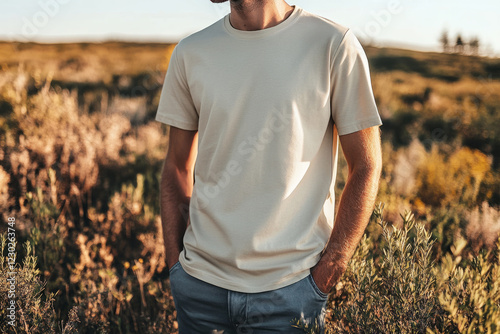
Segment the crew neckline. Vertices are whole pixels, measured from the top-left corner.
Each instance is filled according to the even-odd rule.
[[[258,30],[247,31],[245,30],[240,30],[233,27],[230,22],[230,14],[227,14],[224,18],[224,25],[225,29],[229,34],[239,38],[252,39],[256,38],[260,38],[274,34],[284,29],[293,24],[299,16],[303,9],[296,5],[293,5],[294,9],[290,15],[283,21],[276,25],[271,27]]]

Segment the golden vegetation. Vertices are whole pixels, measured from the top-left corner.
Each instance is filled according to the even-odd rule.
[[[6,230],[7,217],[16,217],[17,241],[25,248],[18,247],[19,297],[17,303],[24,316],[19,316],[16,333],[175,333],[177,326],[164,258],[159,215],[159,185],[160,173],[168,142],[168,129],[154,120],[163,78],[173,46],[148,44],[136,45],[118,43],[50,45],[0,43],[0,186],[1,232]],[[500,61],[492,59],[390,49],[367,48],[372,67],[374,90],[384,124],[382,128],[384,161],[379,200],[385,203],[385,213],[378,207],[348,271],[333,291],[329,303],[328,328],[339,333],[427,333],[478,333],[498,331],[499,290],[498,235],[500,231],[500,134]],[[6,294],[2,292],[0,300],[0,328],[6,332],[14,332],[5,320]],[[345,161],[340,162],[337,190],[341,189],[346,177]],[[0,253],[1,275],[6,276],[5,255],[3,245]],[[305,331],[314,331],[310,326],[304,325]]]

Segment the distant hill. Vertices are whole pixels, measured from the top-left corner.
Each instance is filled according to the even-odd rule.
[[[28,43],[0,42],[0,66],[14,67],[21,63],[25,66],[27,70],[34,69],[45,72],[54,72],[54,80],[63,81],[111,84],[113,79],[113,75],[128,75],[135,76],[145,72],[158,71],[165,71],[173,45],[156,43],[130,43],[118,42],[47,44]],[[490,78],[494,80],[500,80],[500,59],[431,52],[423,52],[392,48],[381,48],[366,46],[365,49],[370,61],[372,72],[400,71],[417,73],[425,77],[437,78],[450,82],[458,81],[463,76]]]
[[[464,55],[447,53],[425,52],[392,48],[379,48],[367,46],[365,50],[370,61],[371,71],[378,72],[400,70],[406,72],[417,73],[425,77],[441,79],[446,81],[453,82],[457,81],[464,76],[469,76],[475,78],[490,78],[494,80],[500,80],[500,59],[495,59],[477,56]]]

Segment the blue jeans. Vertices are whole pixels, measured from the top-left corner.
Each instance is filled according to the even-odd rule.
[[[261,334],[268,333],[305,333],[302,329],[291,326],[300,319],[311,324],[317,319],[322,334],[324,330],[324,321],[326,305],[328,295],[319,290],[310,274],[306,278],[285,287],[274,290],[258,293],[242,293],[218,287],[195,278],[186,273],[178,261],[170,270],[170,280],[172,293],[177,312],[177,319],[179,326],[179,334],[214,333],[232,334],[247,333]]]

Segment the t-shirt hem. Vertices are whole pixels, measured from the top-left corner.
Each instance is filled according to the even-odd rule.
[[[276,283],[263,286],[251,286],[247,284],[243,285],[235,284],[234,282],[215,277],[195,268],[190,267],[185,263],[182,257],[179,260],[185,272],[194,277],[205,282],[221,288],[243,293],[259,293],[279,289],[295,283],[307,277],[310,273],[310,268],[306,269],[303,271],[290,275]]]
[[[161,115],[157,114],[155,118],[155,120],[165,124],[180,128],[186,130],[197,130],[198,128],[198,124],[194,125],[194,124],[183,121],[169,117],[170,116]]]
[[[339,127],[337,124],[337,130],[339,135],[344,135],[348,134],[368,128],[374,126],[378,126],[382,125],[382,121],[381,121],[380,117],[377,116],[360,122],[358,121],[355,123],[350,124]]]

